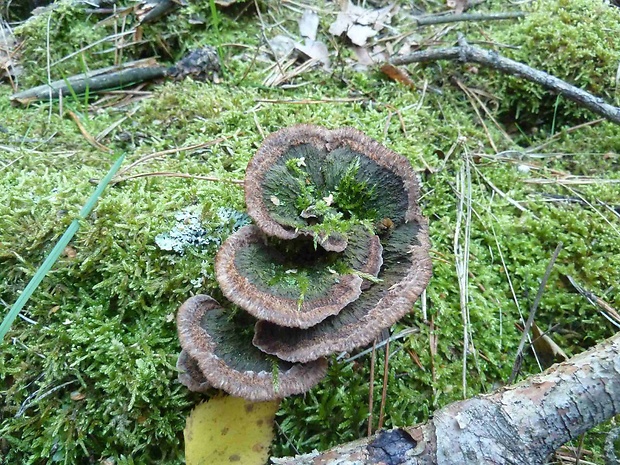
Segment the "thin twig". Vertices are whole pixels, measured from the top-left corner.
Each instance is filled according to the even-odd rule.
[[[441,15],[431,15],[423,17],[414,18],[418,26],[424,26],[457,22],[495,21],[500,20],[520,18],[525,16],[525,12],[501,12],[497,13],[473,13]]]
[[[523,333],[518,347],[512,371],[507,384],[512,384],[515,380],[521,367],[523,355],[523,350],[535,317],[536,311],[541,300],[545,288],[551,272],[557,258],[563,246],[561,241],[557,246],[546,269],[533,304],[530,311],[527,321],[523,329]]]
[[[376,357],[376,338],[373,342],[370,365],[370,373],[369,377],[370,379],[369,388],[368,411],[368,423],[367,432],[369,438],[372,434],[373,411],[374,383],[374,373]]]
[[[521,63],[502,56],[498,53],[469,45],[464,39],[460,37],[458,46],[454,47],[427,50],[415,52],[405,56],[391,60],[391,64],[396,66],[419,62],[428,62],[440,60],[454,60],[477,63],[509,74],[519,76],[525,79],[557,92],[570,100],[615,123],[620,125],[620,108],[606,103],[600,98],[593,95],[554,76]]]
[[[385,355],[383,371],[383,382],[380,409],[378,427],[379,430],[383,428],[385,408],[386,402],[388,381],[389,377],[389,359],[390,351],[389,338],[387,338],[387,343],[385,347]]]
[[[229,183],[237,185],[244,185],[244,180],[234,179],[226,179],[209,176],[193,175],[184,173],[166,172],[150,172],[146,173],[141,173],[124,177],[116,180],[113,184],[115,184],[126,181],[146,177],[174,177],[207,181]]]

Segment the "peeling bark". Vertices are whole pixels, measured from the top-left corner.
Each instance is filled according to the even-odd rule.
[[[380,432],[370,438],[343,445],[322,453],[317,452],[296,457],[272,458],[273,464],[286,465],[414,465],[543,464],[548,456],[569,440],[573,439],[597,425],[620,413],[620,332],[613,337],[593,348],[516,385],[503,388],[494,393],[453,403],[440,410],[426,424]]]

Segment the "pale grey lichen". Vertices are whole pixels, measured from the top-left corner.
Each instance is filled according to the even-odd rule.
[[[182,256],[189,247],[203,248],[212,245],[219,246],[226,237],[251,221],[248,215],[231,208],[220,207],[212,218],[205,221],[201,218],[201,211],[199,206],[189,206],[175,214],[176,223],[169,232],[158,234],[155,238],[156,245],[162,250],[176,252]]]

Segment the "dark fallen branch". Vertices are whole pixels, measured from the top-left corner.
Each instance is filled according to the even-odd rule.
[[[380,432],[369,438],[343,445],[322,453],[317,452],[296,457],[272,459],[273,463],[281,465],[368,465],[372,464],[429,465],[525,464],[534,465],[546,463],[547,457],[563,444],[620,413],[620,333],[590,350],[514,386],[505,387],[495,393],[453,403],[434,413],[433,418],[425,424]],[[611,437],[608,449],[612,448],[616,437]]]
[[[593,95],[554,76],[521,63],[502,56],[494,51],[490,51],[469,45],[465,40],[461,38],[458,46],[454,47],[418,51],[402,57],[393,59],[390,63],[396,66],[409,64],[417,62],[421,63],[442,60],[455,60],[475,63],[501,71],[507,74],[518,76],[561,94],[566,98],[615,123],[620,125],[620,108],[614,106],[607,103],[602,99]]]
[[[217,53],[213,47],[206,46],[202,48],[192,51],[172,67],[164,67],[157,63],[155,59],[145,59],[117,66],[103,68],[32,88],[12,95],[9,100],[25,105],[34,101],[54,99],[64,96],[90,94],[99,91],[113,90],[142,82],[165,77],[171,79],[180,80],[190,76],[195,80],[200,81],[212,80],[216,78],[221,69]]]
[[[121,88],[132,84],[158,78],[164,76],[166,72],[166,68],[159,65],[153,60],[143,60],[122,65],[103,68],[87,73],[77,75],[25,90],[12,95],[9,100],[24,104],[34,101],[59,98],[60,94],[64,96],[77,95],[109,89]]]
[[[520,18],[525,16],[525,12],[500,12],[498,13],[476,13],[432,15],[415,18],[418,26],[424,26],[450,23],[457,22],[466,22],[491,21]]]

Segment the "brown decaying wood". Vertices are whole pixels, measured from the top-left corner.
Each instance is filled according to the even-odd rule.
[[[502,56],[498,53],[469,45],[464,39],[460,37],[459,45],[455,47],[434,49],[415,52],[405,56],[391,60],[390,63],[395,66],[410,64],[416,62],[428,62],[442,60],[454,60],[477,63],[503,72],[512,75],[518,76],[561,94],[566,98],[615,123],[620,125],[620,108],[606,103],[602,99],[591,94],[558,78],[543,71],[537,70],[521,63]]]
[[[361,465],[385,463],[398,463],[402,465],[434,465],[524,464],[535,465],[545,463],[547,456],[568,441],[620,413],[620,332],[592,349],[514,386],[506,387],[492,394],[453,403],[436,412],[431,420],[424,424],[380,433],[370,438],[339,446],[326,452],[277,459],[273,458],[272,463],[280,465]],[[386,437],[394,438],[389,448],[378,448],[377,444],[384,442]],[[398,456],[385,456],[390,451],[397,451]]]

